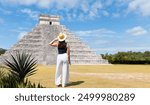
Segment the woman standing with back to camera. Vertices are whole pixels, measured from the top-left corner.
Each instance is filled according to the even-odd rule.
[[[69,82],[69,64],[71,64],[70,59],[70,48],[67,44],[65,40],[66,40],[67,37],[66,34],[62,33],[60,33],[57,38],[56,38],[49,43],[49,45],[54,46],[52,47],[57,47],[58,49],[57,62],[56,66],[55,81],[56,86],[60,87],[62,83],[62,87],[65,87]],[[61,80],[62,78],[62,82],[61,84]]]

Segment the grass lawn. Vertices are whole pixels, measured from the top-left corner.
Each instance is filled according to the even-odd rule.
[[[68,88],[146,88],[150,87],[150,65],[71,65],[70,70],[70,82],[69,86],[66,87]],[[33,76],[29,77],[29,80],[33,81],[31,82],[39,83],[39,82],[44,86],[48,88],[52,88],[56,87],[54,83],[55,77],[55,65],[51,65],[47,66],[39,65],[38,67],[38,71]]]

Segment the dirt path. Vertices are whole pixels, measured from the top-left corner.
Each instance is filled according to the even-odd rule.
[[[74,75],[89,76],[93,76],[101,78],[109,79],[114,80],[132,80],[143,81],[150,82],[150,73],[144,74],[146,73],[83,73],[73,72],[69,72]]]

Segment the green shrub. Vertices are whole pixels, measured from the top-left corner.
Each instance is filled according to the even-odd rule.
[[[103,58],[108,60],[110,63],[115,64],[150,64],[150,51],[140,52],[135,52],[129,51],[127,52],[119,52],[115,54],[104,54],[106,55],[102,54],[102,56]]]

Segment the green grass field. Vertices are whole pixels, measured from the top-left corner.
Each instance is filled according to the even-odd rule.
[[[150,87],[150,65],[71,65],[70,68],[70,84],[66,87],[69,88],[146,88]],[[54,83],[55,77],[55,65],[50,66],[52,65],[47,66],[39,65],[36,74],[28,78],[33,82],[38,83],[40,82],[43,86],[48,88],[52,88],[56,87]]]

